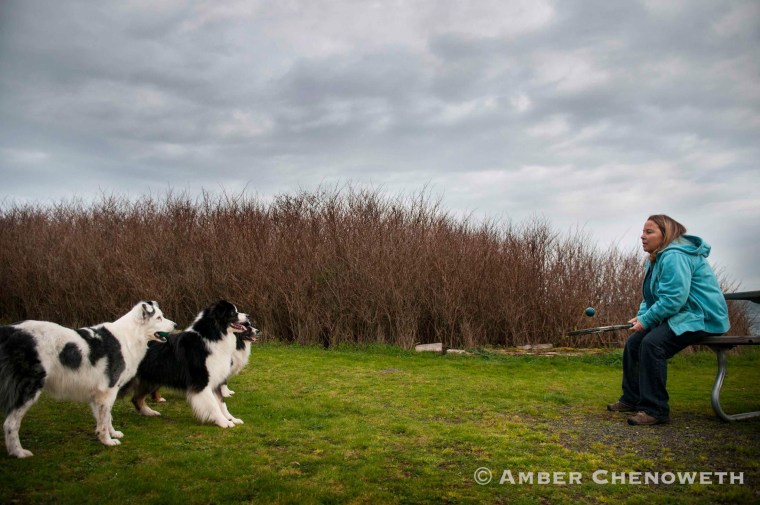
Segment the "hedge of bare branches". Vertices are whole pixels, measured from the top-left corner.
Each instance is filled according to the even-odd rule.
[[[94,204],[72,201],[49,206],[12,204],[0,209],[0,320],[44,319],[75,327],[115,319],[140,299],[157,299],[169,318],[188,325],[200,309],[217,299],[226,298],[253,315],[268,338],[307,344],[386,343],[409,347],[416,343],[443,342],[447,347],[509,346],[550,342],[556,345],[593,346],[621,343],[625,335],[598,335],[569,339],[562,337],[569,329],[625,322],[633,316],[639,303],[643,256],[639,251],[599,250],[584,232],[557,233],[543,218],[519,223],[475,222],[453,217],[425,194],[409,197],[389,197],[377,191],[347,188],[282,195],[268,201],[257,197],[204,194],[198,198],[174,194],[130,200],[123,197],[103,196]],[[733,309],[734,332],[747,332],[745,315]],[[599,315],[592,320],[582,314],[586,306],[595,306]]]

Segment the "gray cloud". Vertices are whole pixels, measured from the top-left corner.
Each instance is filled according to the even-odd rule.
[[[635,247],[641,222],[650,212],[670,212],[714,244],[715,258],[735,277],[760,286],[760,266],[753,260],[760,212],[757,195],[760,121],[760,7],[753,1],[589,2],[428,0],[408,3],[231,1],[227,2],[157,1],[107,2],[6,1],[0,15],[0,168],[5,201],[47,201],[112,191],[136,195],[168,189],[249,190],[265,195],[345,180],[407,193],[426,187],[443,198],[445,206],[462,215],[517,219],[543,214],[560,228],[584,227],[602,244],[614,241]]]

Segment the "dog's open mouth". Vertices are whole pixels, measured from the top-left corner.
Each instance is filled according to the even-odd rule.
[[[160,342],[166,342],[166,340],[170,333],[168,332],[155,332],[153,335],[154,339]]]
[[[254,328],[250,321],[246,321],[240,324],[243,328],[243,332],[238,332],[238,337],[245,341],[256,342],[257,340],[256,335],[260,332]]]
[[[239,333],[244,332],[246,331],[246,327],[242,324],[240,323],[234,322],[230,324],[230,325],[235,333]]]
[[[258,334],[258,330],[256,330],[251,327],[252,328],[246,328],[245,332],[241,334],[242,339],[246,341],[254,342],[258,341],[256,335]]]

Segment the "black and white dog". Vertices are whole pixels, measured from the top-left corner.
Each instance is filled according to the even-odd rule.
[[[121,386],[131,380],[147,350],[149,340],[162,340],[158,333],[172,331],[177,325],[164,317],[156,302],[148,301],[139,303],[117,321],[74,330],[49,322],[31,320],[0,328],[0,409],[7,414],[4,424],[5,443],[9,454],[19,458],[29,457],[33,454],[21,446],[19,432],[22,419],[44,390],[56,398],[85,402],[89,402],[96,421],[96,434],[102,443],[109,446],[118,445],[123,434],[113,428],[111,410]]]
[[[246,331],[236,334],[236,350],[232,353],[231,370],[228,379],[240,373],[248,363],[250,357],[252,344],[257,341],[257,337],[260,333],[258,329],[254,328],[252,324],[249,322],[244,325]],[[230,397],[236,393],[228,388],[227,380],[221,387],[221,393],[223,397]]]
[[[250,321],[246,321],[241,325],[245,328],[243,332],[236,333],[236,348],[232,355],[230,374],[227,380],[240,373],[248,363],[250,357],[252,344],[257,341],[257,336],[261,333],[253,326]],[[224,398],[230,397],[236,393],[229,388],[226,380],[221,387],[221,393]],[[151,396],[154,401],[161,403],[166,401],[160,393],[160,389],[151,392]]]
[[[222,396],[221,387],[230,376],[237,339],[236,334],[244,332],[248,317],[229,302],[222,300],[204,309],[186,330],[178,334],[170,335],[165,343],[151,345],[139,366],[132,385],[134,390],[132,402],[139,413],[146,416],[157,416],[161,414],[150,408],[145,402],[146,396],[161,387],[185,391],[189,403],[196,417],[202,422],[212,422],[221,427],[227,428],[244,422],[230,415]]]

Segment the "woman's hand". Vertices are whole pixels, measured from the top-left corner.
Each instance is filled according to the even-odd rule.
[[[636,319],[638,318],[634,318],[630,320],[629,319],[628,323],[633,325],[630,330],[633,332],[637,332],[645,330],[645,329],[641,323]]]

